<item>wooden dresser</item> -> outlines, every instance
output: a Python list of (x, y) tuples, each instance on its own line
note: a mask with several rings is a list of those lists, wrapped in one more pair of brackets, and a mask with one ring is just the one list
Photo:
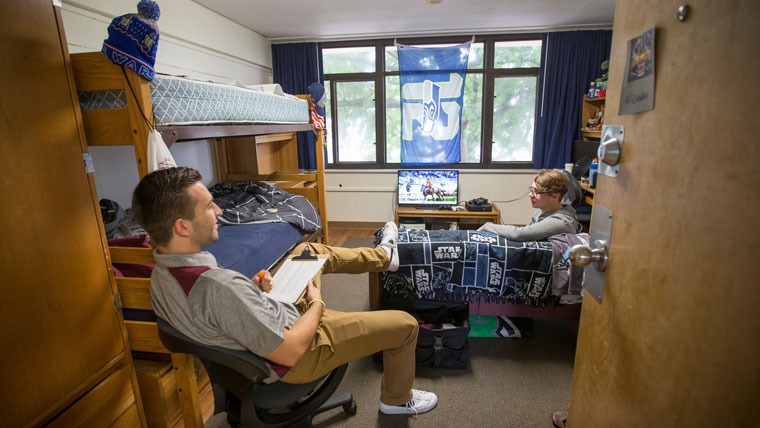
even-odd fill
[(0, 3), (0, 53), (3, 63), (0, 74), (3, 89), (0, 93), (0, 192), (3, 202), (0, 208), (0, 232), (3, 242), (0, 258), (0, 324), (1, 328), (0, 391), (0, 427), (146, 426), (121, 312), (116, 309), (116, 290), (105, 246), (105, 237), (92, 175), (86, 171), (83, 153), (86, 149), (59, 6), (50, 0), (5, 0)]

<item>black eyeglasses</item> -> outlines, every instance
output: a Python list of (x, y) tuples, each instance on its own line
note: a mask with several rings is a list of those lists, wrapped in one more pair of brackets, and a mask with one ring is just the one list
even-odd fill
[(534, 187), (530, 186), (529, 189), (529, 194), (537, 195), (542, 194), (549, 194), (554, 193), (556, 192), (546, 191), (537, 191)]

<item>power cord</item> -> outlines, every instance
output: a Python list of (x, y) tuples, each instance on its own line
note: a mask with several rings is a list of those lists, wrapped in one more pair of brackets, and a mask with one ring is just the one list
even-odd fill
[(508, 200), (502, 200), (492, 201), (490, 202), (497, 203), (495, 202), (504, 203), (508, 203), (520, 200), (529, 195), (529, 192), (524, 193), (524, 194), (517, 198)]
[[(395, 206), (397, 201), (398, 201), (398, 187), (393, 191), (393, 195), (392, 202), (389, 206), (394, 207)], [(395, 213), (393, 208), (391, 208), (391, 213), (390, 211), (391, 218), (394, 218), (395, 217)]]

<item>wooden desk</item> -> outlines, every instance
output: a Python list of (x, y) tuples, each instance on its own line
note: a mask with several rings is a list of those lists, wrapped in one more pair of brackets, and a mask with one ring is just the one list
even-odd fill
[(580, 188), (586, 192), (583, 201), (586, 203), (593, 206), (595, 193), (595, 189), (590, 187), (588, 183), (579, 182)]
[[(591, 207), (590, 217), (594, 217), (593, 216), (593, 210), (595, 194), (595, 189), (590, 187), (588, 183), (579, 182), (579, 184), (584, 193), (584, 195), (580, 206), (587, 205)], [(590, 230), (591, 221), (589, 217), (588, 223), (589, 228)], [(588, 232), (588, 230), (584, 230), (584, 232)]]
[(470, 211), (466, 209), (460, 211), (456, 211), (433, 209), (420, 209), (412, 207), (400, 206), (396, 204), (394, 209), (395, 215), (395, 221), (398, 226), (400, 223), (400, 219), (407, 218), (422, 218), (426, 221), (449, 221), (454, 220), (458, 221), (466, 219), (477, 219), (484, 220), (484, 223), (489, 221), (493, 223), (499, 224), (501, 220), (501, 216), (499, 208), (493, 203), (490, 211)]

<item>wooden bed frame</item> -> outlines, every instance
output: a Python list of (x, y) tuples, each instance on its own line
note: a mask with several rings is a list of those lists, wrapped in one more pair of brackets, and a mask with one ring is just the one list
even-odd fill
[[(298, 171), (296, 132), (315, 131), (311, 123), (295, 124), (213, 125), (196, 125), (157, 127), (168, 146), (176, 142), (204, 139), (214, 139), (217, 166), (221, 181), (229, 183), (247, 180), (269, 182), (289, 192), (305, 196), (317, 210), (321, 218), (322, 232), (304, 237), (302, 241), (328, 241), (328, 225), (326, 213), (324, 178), (324, 132), (318, 129), (316, 142), (317, 171)], [(99, 52), (71, 54), (71, 61), (78, 92), (124, 90), (128, 107), (120, 109), (82, 110), (82, 114), (87, 144), (93, 146), (132, 145), (135, 153), (138, 172), (141, 178), (147, 174), (147, 140), (150, 130), (142, 116), (153, 117), (149, 82), (129, 70), (125, 73)], [(158, 336), (158, 328), (155, 322), (125, 320), (128, 340), (132, 351), (170, 354), (175, 371), (185, 427), (203, 427), (192, 355), (170, 353), (163, 345)], [(143, 278), (115, 277), (121, 308), (152, 310), (149, 278)], [(155, 264), (151, 248), (107, 247), (111, 263)], [(310, 100), (308, 95), (298, 97)]]
[[(228, 183), (247, 180), (269, 182), (291, 193), (305, 196), (317, 210), (322, 220), (322, 242), (327, 243), (329, 238), (325, 198), (324, 132), (313, 128), (312, 123), (296, 123), (292, 124), (259, 124), (158, 126), (158, 130), (169, 147), (175, 142), (208, 139), (215, 141), (216, 165), (222, 182)], [(150, 130), (143, 117), (153, 118), (149, 81), (132, 72), (123, 73), (120, 66), (116, 65), (99, 52), (71, 54), (71, 59), (77, 90), (83, 92), (124, 90), (128, 107), (119, 109), (103, 109), (83, 110), (82, 114), (88, 146), (130, 145), (134, 147), (139, 178), (147, 174), (147, 140)], [(298, 169), (298, 155), (296, 132), (313, 131), (317, 134), (316, 151), (317, 170), (303, 171)], [(298, 97), (311, 102), (308, 95), (298, 95)]]

